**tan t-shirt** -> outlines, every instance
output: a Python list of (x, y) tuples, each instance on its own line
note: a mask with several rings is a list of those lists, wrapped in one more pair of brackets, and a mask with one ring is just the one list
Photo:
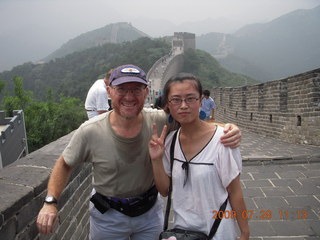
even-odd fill
[(152, 135), (152, 124), (156, 122), (158, 129), (158, 134), (160, 134), (163, 127), (166, 122), (166, 115), (164, 111), (152, 109), (143, 109), (143, 124), (141, 132), (135, 138), (124, 138), (116, 134), (110, 126), (109, 112), (100, 115), (85, 122), (77, 129), (68, 145), (62, 154), (66, 163), (73, 167), (83, 162), (92, 162), (93, 168), (93, 185), (96, 191), (106, 196), (123, 198), (135, 196), (139, 195), (146, 191), (154, 185), (152, 168), (148, 150), (148, 144)]

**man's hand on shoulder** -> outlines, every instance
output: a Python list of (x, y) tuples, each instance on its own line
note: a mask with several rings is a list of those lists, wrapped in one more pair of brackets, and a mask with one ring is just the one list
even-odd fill
[(234, 124), (227, 123), (224, 127), (224, 131), (225, 135), (222, 136), (220, 140), (221, 140), (221, 142), (225, 147), (236, 148), (240, 146), (241, 138), (241, 132), (239, 128)]

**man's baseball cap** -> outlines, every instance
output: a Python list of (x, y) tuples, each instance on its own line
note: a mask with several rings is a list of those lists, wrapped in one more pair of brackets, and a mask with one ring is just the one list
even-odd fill
[(119, 85), (124, 83), (135, 82), (141, 83), (147, 85), (148, 85), (148, 83), (146, 79), (146, 75), (144, 71), (140, 68), (134, 65), (130, 64), (126, 65), (123, 65), (113, 69), (112, 73), (109, 79), (110, 81), (110, 85)]

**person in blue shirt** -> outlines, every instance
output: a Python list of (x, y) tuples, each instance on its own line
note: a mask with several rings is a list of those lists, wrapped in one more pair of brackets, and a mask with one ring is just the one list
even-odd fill
[(210, 91), (208, 90), (204, 90), (203, 92), (203, 96), (202, 100), (201, 109), (203, 111), (206, 113), (206, 117), (205, 120), (209, 120), (210, 119), (214, 120), (214, 109), (216, 106), (216, 105), (212, 97), (210, 97)]

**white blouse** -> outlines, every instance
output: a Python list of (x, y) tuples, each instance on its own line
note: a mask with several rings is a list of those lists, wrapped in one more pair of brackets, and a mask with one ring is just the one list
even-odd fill
[[(177, 135), (174, 154), (173, 175), (172, 206), (174, 221), (173, 227), (203, 232), (209, 234), (218, 210), (228, 196), (226, 188), (240, 173), (242, 169), (242, 161), (239, 148), (233, 149), (224, 146), (220, 142), (220, 138), (223, 134), (223, 128), (218, 126), (216, 132), (208, 143), (188, 164), (188, 179), (186, 180), (186, 161)], [(236, 220), (230, 216), (232, 210), (228, 201), (225, 218), (223, 218), (215, 235), (212, 239), (217, 240), (231, 240), (236, 239)], [(171, 132), (166, 139), (166, 150), (163, 159), (163, 163), (166, 174), (171, 177), (170, 162), (170, 147), (174, 133), (175, 132)], [(180, 135), (180, 128), (178, 133)]]

